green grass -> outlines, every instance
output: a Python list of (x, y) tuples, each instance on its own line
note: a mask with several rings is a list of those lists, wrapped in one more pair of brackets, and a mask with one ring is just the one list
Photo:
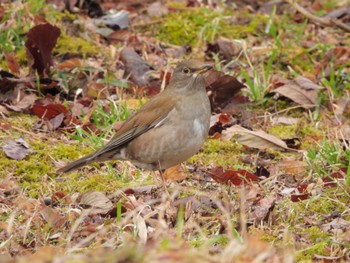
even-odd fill
[(340, 143), (335, 141), (323, 140), (320, 145), (316, 148), (309, 150), (306, 155), (306, 159), (309, 164), (311, 169), (314, 171), (315, 175), (322, 176), (329, 175), (330, 173), (343, 167), (348, 167), (350, 160), (350, 149), (344, 149)]

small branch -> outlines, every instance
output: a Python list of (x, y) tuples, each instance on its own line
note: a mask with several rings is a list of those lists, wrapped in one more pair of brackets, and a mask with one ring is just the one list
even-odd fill
[(49, 141), (51, 140), (52, 141), (57, 141), (57, 139), (50, 137), (48, 137), (44, 135), (36, 134), (32, 132), (28, 131), (18, 127), (11, 125), (11, 129), (17, 130), (18, 131), (29, 135), (36, 138), (41, 139), (45, 139)]
[(154, 20), (146, 22), (141, 22), (133, 24), (132, 23), (132, 27), (150, 26), (151, 25), (162, 23), (165, 20), (163, 19), (158, 19)]
[(314, 22), (319, 24), (323, 26), (336, 26), (342, 29), (347, 32), (350, 32), (350, 27), (347, 25), (341, 22), (340, 20), (332, 18), (326, 18), (318, 17), (314, 15), (293, 0), (286, 0), (291, 6), (306, 17), (313, 21)]

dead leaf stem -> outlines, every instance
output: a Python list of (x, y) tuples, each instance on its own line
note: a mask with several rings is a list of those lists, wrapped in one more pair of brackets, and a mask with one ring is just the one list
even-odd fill
[(340, 20), (332, 18), (324, 18), (316, 16), (300, 5), (293, 0), (286, 0), (292, 7), (303, 15), (308, 18), (314, 22), (319, 24), (323, 26), (336, 26), (342, 29), (347, 32), (350, 32), (350, 27), (340, 21)]

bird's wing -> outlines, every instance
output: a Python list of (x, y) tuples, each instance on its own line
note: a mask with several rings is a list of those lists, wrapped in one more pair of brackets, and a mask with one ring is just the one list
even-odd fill
[(113, 151), (121, 147), (129, 142), (133, 139), (137, 137), (146, 132), (152, 128), (162, 125), (166, 122), (168, 115), (175, 106), (176, 101), (176, 97), (158, 96), (159, 97), (154, 97), (151, 101), (147, 102), (139, 111), (123, 124), (121, 128), (117, 132), (113, 138), (103, 147), (95, 152), (89, 159), (94, 159), (104, 154), (105, 153)]

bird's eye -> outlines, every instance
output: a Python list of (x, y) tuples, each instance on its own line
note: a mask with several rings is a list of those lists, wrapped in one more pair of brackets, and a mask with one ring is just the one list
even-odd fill
[(185, 74), (189, 74), (190, 73), (190, 69), (185, 67), (186, 68), (183, 68), (182, 72)]

